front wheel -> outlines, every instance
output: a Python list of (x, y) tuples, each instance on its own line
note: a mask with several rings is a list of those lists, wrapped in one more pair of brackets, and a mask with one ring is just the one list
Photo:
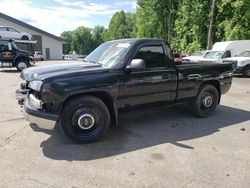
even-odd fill
[(214, 112), (218, 104), (219, 98), (219, 94), (217, 89), (212, 85), (210, 85), (206, 84), (201, 87), (199, 92), (193, 104), (193, 110), (195, 114), (196, 115), (200, 117), (207, 117), (211, 116)]
[(90, 96), (83, 96), (77, 97), (72, 99), (66, 103), (62, 110), (60, 121), (60, 127), (64, 135), (70, 138), (74, 141), (80, 143), (86, 143), (93, 142), (101, 138), (105, 134), (109, 127), (110, 121), (110, 114), (108, 109), (104, 103), (98, 98)]
[(245, 75), (246, 77), (250, 77), (250, 65), (248, 65), (245, 69)]
[(16, 64), (16, 67), (19, 71), (23, 71), (22, 70), (29, 67), (29, 63), (25, 60), (18, 60)]

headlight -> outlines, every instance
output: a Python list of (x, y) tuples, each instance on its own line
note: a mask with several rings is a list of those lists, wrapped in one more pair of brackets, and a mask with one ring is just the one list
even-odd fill
[(43, 83), (44, 82), (40, 81), (36, 80), (38, 81), (31, 81), (28, 85), (28, 87), (36, 91), (40, 91)]

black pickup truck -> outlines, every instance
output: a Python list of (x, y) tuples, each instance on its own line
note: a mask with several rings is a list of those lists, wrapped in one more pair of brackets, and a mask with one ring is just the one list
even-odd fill
[(185, 103), (189, 103), (192, 107), (195, 114), (200, 117), (209, 117), (215, 110), (220, 101), (221, 95), (227, 92), (231, 86), (233, 71), (233, 64), (187, 64), (175, 65), (173, 55), (168, 43), (162, 40), (154, 39), (124, 39), (106, 42), (101, 45), (85, 58), (83, 62), (77, 63), (46, 66), (44, 67), (29, 68), (22, 71), (21, 78), (25, 81), (17, 92), (18, 103), (23, 106), (23, 111), (26, 118), (29, 122), (50, 126), (58, 122), (61, 129), (64, 134), (75, 141), (83, 143), (91, 142), (100, 138), (108, 129), (111, 123), (117, 125), (119, 109), (126, 108), (132, 108), (140, 106), (167, 105), (172, 105)]
[(20, 71), (34, 64), (34, 57), (32, 53), (30, 52), (18, 49), (14, 41), (15, 40), (9, 39), (0, 38), (0, 68), (10, 68), (15, 67)]

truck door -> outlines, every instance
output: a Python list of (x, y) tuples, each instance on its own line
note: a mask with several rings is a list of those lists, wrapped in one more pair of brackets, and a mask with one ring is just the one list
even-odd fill
[(6, 40), (0, 40), (0, 58), (1, 66), (4, 67), (12, 67), (13, 56), (14, 56), (12, 49), (11, 42), (10, 42)]
[(176, 94), (177, 82), (177, 76), (176, 69), (165, 50), (164, 44), (160, 42), (149, 43), (145, 43), (138, 47), (133, 55), (132, 59), (143, 59), (145, 63), (146, 69), (138, 71), (133, 71), (124, 75), (124, 78), (120, 82), (120, 101), (121, 107), (134, 106), (149, 103), (173, 103), (175, 99)]

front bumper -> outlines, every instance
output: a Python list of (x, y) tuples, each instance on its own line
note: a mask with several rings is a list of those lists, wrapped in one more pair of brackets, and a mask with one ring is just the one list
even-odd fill
[(23, 114), (26, 120), (31, 123), (37, 124), (39, 127), (49, 129), (53, 129), (57, 121), (59, 116), (57, 114), (53, 114), (48, 112), (43, 109), (40, 110), (36, 109), (33, 105), (37, 102), (37, 98), (35, 102), (33, 97), (30, 97), (28, 90), (27, 90), (26, 94), (25, 91), (20, 89), (16, 91), (16, 97), (18, 101), (18, 104), (21, 105)]

